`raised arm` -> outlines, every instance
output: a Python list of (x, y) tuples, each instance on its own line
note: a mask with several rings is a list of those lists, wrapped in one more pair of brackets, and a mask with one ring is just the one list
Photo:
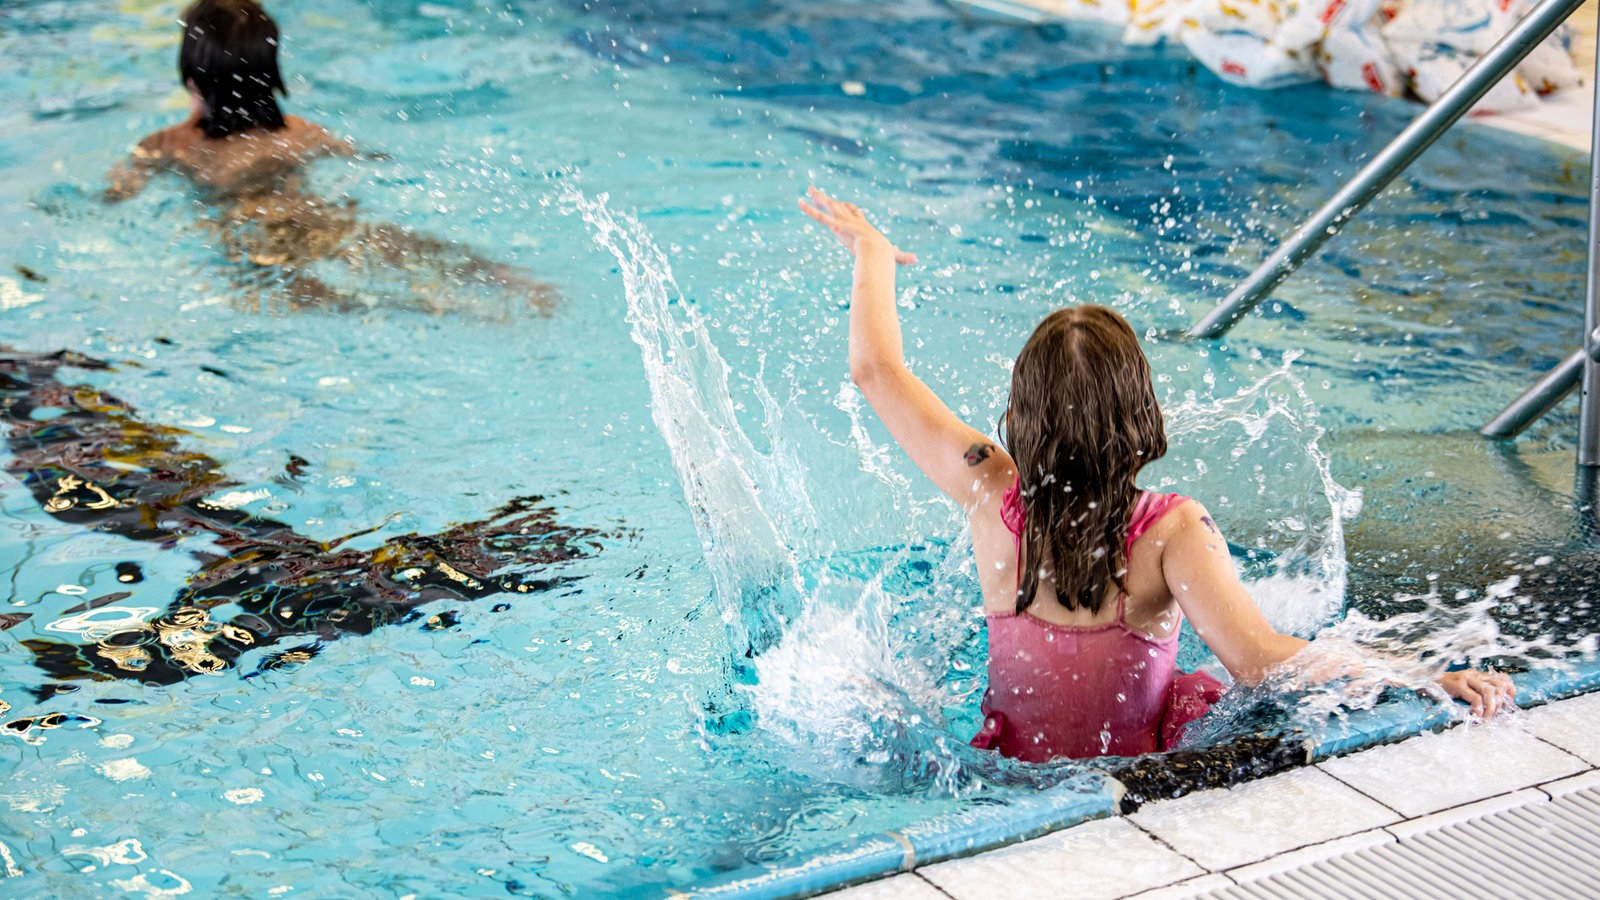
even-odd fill
[[(1162, 567), (1167, 586), (1198, 634), (1236, 680), (1249, 685), (1258, 683), (1272, 667), (1293, 657), (1307, 643), (1304, 639), (1277, 633), (1239, 582), (1225, 540), (1203, 506), (1191, 500), (1172, 512), (1178, 523), (1163, 548)], [(1491, 716), (1514, 699), (1515, 689), (1509, 678), (1500, 673), (1465, 670), (1447, 673), (1438, 679), (1439, 686), (1451, 697), (1465, 701), (1476, 715)]]
[(812, 186), (808, 193), (811, 202), (800, 201), (801, 210), (831, 231), (854, 257), (849, 334), (849, 362), (851, 377), (895, 439), (921, 471), (964, 509), (1000, 494), (1015, 475), (1010, 458), (985, 435), (961, 421), (923, 382), (911, 373), (905, 362), (895, 299), (896, 266), (916, 263), (915, 255), (898, 249), (852, 204), (840, 202)]

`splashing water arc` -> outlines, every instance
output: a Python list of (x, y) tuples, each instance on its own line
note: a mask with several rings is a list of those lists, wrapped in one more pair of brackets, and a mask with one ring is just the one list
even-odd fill
[[(729, 369), (712, 344), (705, 325), (692, 308), (678, 300), (669, 262), (637, 220), (609, 212), (604, 194), (592, 201), (571, 190), (562, 199), (595, 231), (595, 240), (616, 258), (623, 276), (632, 338), (640, 347), (652, 397), (652, 417), (667, 444), (714, 579), (724, 621), (735, 631), (735, 639), (749, 646), (761, 646), (781, 632), (782, 619), (743, 600), (785, 580), (799, 590), (798, 553), (811, 548), (817, 520), (803, 483), (804, 469), (781, 441), (782, 410), (768, 393), (760, 393), (773, 439), (770, 454), (757, 451), (737, 421), (727, 381)], [(682, 325), (672, 315), (671, 306), (682, 308), (685, 321)]]

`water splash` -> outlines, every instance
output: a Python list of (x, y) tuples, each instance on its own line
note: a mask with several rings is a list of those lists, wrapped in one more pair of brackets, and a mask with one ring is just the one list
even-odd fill
[(1434, 578), (1425, 594), (1396, 594), (1394, 602), (1411, 606), (1413, 610), (1377, 620), (1351, 609), (1342, 620), (1320, 631), (1298, 655), (1277, 669), (1252, 690), (1232, 692), (1184, 743), (1204, 744), (1259, 725), (1266, 717), (1274, 729), (1284, 728), (1315, 736), (1338, 734), (1350, 712), (1371, 709), (1403, 692), (1419, 695), (1445, 709), (1452, 718), (1463, 721), (1473, 717), (1466, 706), (1451, 700), (1437, 682), (1446, 672), (1460, 667), (1516, 669), (1566, 668), (1574, 658), (1592, 657), (1600, 647), (1600, 638), (1590, 633), (1567, 642), (1545, 635), (1522, 638), (1501, 628), (1496, 615), (1528, 599), (1518, 593), (1519, 581), (1515, 576), (1486, 585), (1477, 599), (1443, 598)]
[(757, 380), (755, 388), (766, 419), (763, 430), (771, 440), (769, 453), (756, 449), (738, 419), (728, 382), (729, 368), (716, 350), (701, 316), (679, 296), (668, 259), (636, 219), (609, 211), (604, 193), (593, 200), (570, 188), (560, 199), (593, 229), (596, 242), (617, 260), (624, 281), (632, 338), (640, 347), (652, 397), (652, 416), (670, 451), (713, 578), (722, 617), (744, 649), (758, 653), (777, 639), (797, 611), (784, 595), (797, 596), (804, 590), (798, 562), (819, 549), (817, 519), (805, 481), (805, 467), (784, 436), (785, 409)]
[[(976, 585), (947, 564), (946, 546), (921, 545), (842, 555), (823, 535), (804, 468), (790, 438), (794, 414), (757, 380), (753, 386), (763, 413), (761, 433), (771, 450), (759, 451), (736, 415), (728, 381), (729, 368), (717, 352), (701, 316), (679, 296), (668, 261), (638, 220), (609, 210), (605, 195), (591, 199), (569, 189), (560, 201), (592, 227), (597, 243), (616, 258), (624, 280), (632, 338), (639, 344), (652, 396), (652, 415), (671, 453), (712, 577), (720, 611), (732, 634), (735, 657), (750, 656), (754, 683), (745, 688), (761, 728), (789, 750), (797, 767), (845, 783), (894, 791), (921, 785), (945, 792), (960, 791), (967, 778), (960, 758), (974, 753), (951, 737), (941, 714), (943, 666), (923, 667), (906, 660), (929, 653), (906, 653), (905, 641), (890, 624), (899, 608), (925, 598), (932, 579)], [(862, 470), (887, 485), (909, 524), (924, 512), (911, 499), (911, 485), (889, 462), (888, 450), (868, 438), (858, 392), (845, 385), (833, 402), (851, 421), (851, 439)], [(941, 645), (930, 655), (944, 661), (967, 634), (946, 620), (912, 631)]]
[[(598, 245), (615, 258), (623, 278), (632, 337), (639, 346), (652, 397), (652, 417), (666, 442), (701, 542), (722, 618), (734, 640), (733, 659), (749, 658), (736, 692), (791, 766), (835, 781), (881, 791), (927, 790), (960, 793), (978, 779), (1010, 777), (953, 736), (947, 714), (975, 706), (981, 679), (981, 624), (973, 600), (978, 594), (960, 509), (918, 500), (892, 449), (871, 439), (860, 394), (846, 383), (833, 395), (832, 406), (846, 417), (857, 468), (882, 485), (906, 535), (959, 535), (955, 541), (844, 551), (828, 540), (795, 444), (814, 426), (755, 379), (751, 386), (760, 405), (759, 448), (739, 416), (730, 389), (730, 369), (718, 352), (702, 316), (679, 295), (669, 260), (638, 221), (569, 187), (559, 201), (588, 224)], [(1190, 484), (1219, 512), (1243, 551), (1251, 590), (1281, 630), (1310, 635), (1342, 612), (1346, 577), (1343, 522), (1360, 509), (1360, 496), (1333, 480), (1314, 406), (1292, 368), (1293, 357), (1231, 397), (1209, 401), (1190, 396), (1170, 406), (1167, 429), (1179, 451), (1162, 468), (1165, 488)]]
[(1330, 459), (1318, 444), (1326, 430), (1317, 424), (1317, 408), (1292, 367), (1298, 354), (1285, 354), (1281, 365), (1228, 398), (1202, 401), (1191, 395), (1167, 407), (1168, 438), (1177, 450), (1162, 462), (1164, 488), (1196, 484), (1233, 542), (1244, 551), (1244, 575), (1248, 589), (1276, 629), (1288, 633), (1309, 637), (1343, 610), (1348, 574), (1343, 523), (1361, 511), (1361, 492), (1340, 485), (1332, 476)]

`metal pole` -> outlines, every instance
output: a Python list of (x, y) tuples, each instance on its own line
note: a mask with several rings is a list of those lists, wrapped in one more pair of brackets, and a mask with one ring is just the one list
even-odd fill
[(1585, 0), (1545, 0), (1516, 25), (1315, 214), (1190, 332), (1191, 337), (1206, 339), (1219, 337), (1254, 307), (1441, 135), (1496, 83), (1564, 21)]
[(1577, 474), (1574, 495), (1574, 505), (1581, 533), (1592, 541), (1600, 536), (1600, 468), (1580, 465), (1577, 469)]
[[(1584, 348), (1564, 360), (1525, 391), (1477, 432), (1484, 437), (1500, 437), (1507, 440), (1517, 436), (1566, 397), (1584, 376), (1584, 367), (1594, 368), (1594, 354), (1600, 354), (1600, 336), (1590, 331), (1588, 340), (1584, 342)], [(1586, 415), (1596, 411), (1586, 409)]]
[[(1600, 351), (1596, 330), (1600, 325), (1600, 243), (1600, 170), (1600, 165), (1596, 165), (1595, 154), (1600, 147), (1600, 84), (1596, 84), (1591, 137), (1591, 189), (1588, 236), (1589, 240), (1584, 349), (1586, 353), (1583, 367), (1577, 459), (1579, 468), (1600, 466), (1600, 368), (1595, 357)], [(1600, 57), (1597, 57), (1596, 74), (1600, 78)]]

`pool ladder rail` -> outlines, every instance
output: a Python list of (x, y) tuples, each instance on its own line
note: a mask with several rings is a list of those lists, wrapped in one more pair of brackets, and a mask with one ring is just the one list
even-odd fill
[[(1360, 210), (1586, 1), (1582, 0), (1543, 0), (1377, 155), (1188, 333), (1195, 339), (1220, 338), (1344, 226)], [(1600, 245), (1600, 166), (1593, 165), (1593, 149), (1600, 146), (1600, 94), (1597, 90), (1591, 145), (1591, 174), (1585, 326), (1582, 335), (1582, 349), (1575, 351), (1480, 429), (1485, 437), (1511, 440), (1555, 406), (1581, 382), (1582, 388), (1577, 459), (1581, 483), (1594, 483), (1596, 467), (1600, 467)], [(1600, 86), (1600, 66), (1597, 62), (1596, 84)]]

